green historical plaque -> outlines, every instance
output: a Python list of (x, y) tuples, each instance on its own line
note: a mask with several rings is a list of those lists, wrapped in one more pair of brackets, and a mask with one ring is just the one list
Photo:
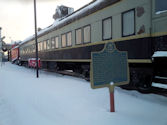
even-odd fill
[(91, 66), (91, 87), (93, 88), (110, 87), (111, 89), (111, 84), (109, 83), (113, 83), (112, 86), (117, 86), (121, 85), (128, 84), (129, 80), (129, 70), (128, 63), (127, 52), (117, 50), (114, 43), (110, 42), (108, 44), (107, 42), (104, 48), (101, 52), (93, 52), (91, 56), (92, 61)]

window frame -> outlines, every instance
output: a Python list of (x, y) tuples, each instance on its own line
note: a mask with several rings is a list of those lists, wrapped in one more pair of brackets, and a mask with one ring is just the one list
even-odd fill
[[(72, 45), (72, 31), (70, 31), (66, 33), (66, 47), (71, 47)], [(68, 33), (71, 33), (71, 45), (68, 45)]]
[[(44, 40), (46, 41), (46, 50), (50, 50), (51, 48), (50, 48), (50, 40), (49, 39)], [(49, 45), (49, 46), (48, 46)], [(49, 48), (48, 48), (49, 47)]]
[[(135, 35), (136, 33), (136, 13), (135, 8), (128, 10), (122, 13), (121, 16), (122, 20), (121, 18), (122, 24), (122, 37), (126, 37)], [(131, 11), (135, 12), (134, 13), (134, 33), (128, 35), (124, 35), (123, 30), (123, 25), (124, 27), (123, 20), (123, 16), (126, 12), (127, 13)]]
[[(46, 40), (43, 41), (43, 51), (46, 51), (47, 50), (47, 47), (46, 46), (48, 45), (46, 44)], [(46, 46), (45, 45), (46, 45)]]
[(38, 42), (38, 51), (41, 51), (40, 42)]
[[(108, 40), (112, 39), (113, 34), (113, 30), (112, 25), (113, 27), (112, 23), (113, 25), (112, 21), (113, 23), (112, 18), (112, 16), (105, 18), (102, 20), (102, 40)], [(111, 37), (106, 39), (104, 37), (104, 21), (109, 19), (110, 19), (111, 19)]]
[[(79, 45), (83, 44), (83, 34), (82, 27), (75, 29), (75, 45)], [(79, 30), (81, 30), (81, 43), (77, 43), (77, 38), (76, 37), (77, 35), (76, 34), (77, 30), (81, 29)]]
[[(55, 36), (55, 48), (58, 49), (59, 48), (59, 36)], [(58, 37), (58, 41), (56, 41), (56, 37), (57, 39)], [(56, 42), (57, 42), (57, 44), (58, 46), (56, 46)]]
[[(80, 34), (83, 34), (83, 37), (82, 35), (83, 39), (82, 41), (84, 41), (81, 43), (86, 44), (91, 43), (91, 24), (89, 24), (82, 27), (83, 32), (82, 30), (83, 33)], [(84, 34), (85, 36), (84, 32), (84, 28), (88, 27), (89, 25), (90, 29), (90, 41), (89, 42), (85, 42), (84, 40)]]
[[(61, 34), (61, 47), (63, 48), (67, 47), (67, 43), (66, 33), (62, 33), (64, 34)], [(62, 41), (63, 43), (62, 38), (63, 35), (65, 35), (65, 43), (66, 45), (64, 47), (62, 43)]]
[(43, 51), (42, 41), (39, 42), (40, 50), (41, 51)]
[(33, 44), (33, 48), (32, 52), (35, 53), (36, 52), (36, 48), (35, 44)]
[(40, 43), (41, 51), (43, 51), (43, 45), (41, 40)]
[[(55, 40), (56, 37), (51, 37), (51, 49), (55, 49), (55, 43), (57, 42)], [(54, 44), (53, 44), (54, 43)], [(54, 46), (53, 46), (54, 45)]]

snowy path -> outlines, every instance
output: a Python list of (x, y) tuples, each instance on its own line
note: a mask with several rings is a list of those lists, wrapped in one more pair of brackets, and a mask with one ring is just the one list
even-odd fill
[(63, 76), (55, 73), (40, 72), (40, 79), (35, 79), (35, 70), (6, 63), (6, 65), (0, 68), (0, 125), (167, 125), (167, 98), (160, 96), (152, 94), (146, 95), (141, 94), (135, 91), (128, 91), (116, 88), (115, 93), (116, 113), (109, 113), (109, 93), (107, 88), (92, 90), (88, 82), (84, 80), (67, 76)]

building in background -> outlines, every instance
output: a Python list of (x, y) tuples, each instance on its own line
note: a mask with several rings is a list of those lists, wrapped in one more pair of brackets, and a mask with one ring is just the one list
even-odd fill
[(10, 52), (11, 46), (11, 44), (7, 44), (4, 42), (5, 36), (2, 37), (1, 33), (2, 29), (0, 26), (0, 62), (9, 61)]
[(2, 28), (0, 26), (0, 62), (2, 62), (3, 53), (2, 49), (2, 45), (1, 32)]

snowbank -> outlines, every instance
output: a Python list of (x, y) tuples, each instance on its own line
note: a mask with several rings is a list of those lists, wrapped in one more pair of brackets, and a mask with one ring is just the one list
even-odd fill
[(105, 88), (95, 90), (91, 90), (90, 83), (84, 80), (78, 78), (74, 78), (69, 76), (63, 76), (59, 74), (40, 71), (40, 78), (37, 79), (35, 76), (36, 71), (35, 70), (6, 63), (4, 67), (0, 67), (0, 125), (167, 125), (167, 98), (162, 96), (151, 94), (145, 95), (139, 93), (135, 91), (128, 91), (117, 88), (115, 90), (115, 103), (116, 113), (109, 113), (109, 90)]

